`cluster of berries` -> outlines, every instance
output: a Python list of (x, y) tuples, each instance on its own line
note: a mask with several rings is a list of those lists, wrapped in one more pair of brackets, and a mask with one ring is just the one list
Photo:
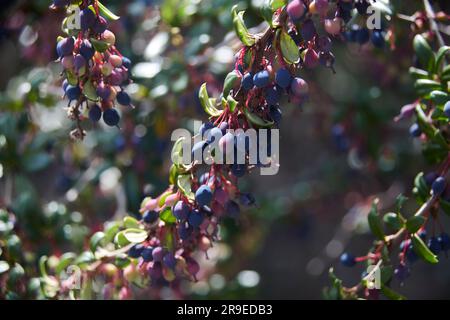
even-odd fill
[[(130, 83), (130, 71), (131, 61), (126, 57), (122, 56), (115, 46), (115, 34), (108, 29), (107, 19), (100, 15), (99, 3), (95, 0), (89, 1), (83, 1), (78, 5), (70, 4), (70, 1), (55, 0), (53, 4), (54, 8), (66, 9), (73, 23), (66, 19), (64, 23), (64, 29), (67, 37), (59, 37), (56, 49), (59, 60), (63, 68), (63, 88), (66, 96), (69, 100), (69, 118), (80, 122), (83, 118), (81, 108), (84, 104), (91, 120), (97, 123), (103, 116), (103, 121), (109, 126), (117, 126), (121, 117), (115, 107), (115, 102), (125, 106), (131, 106), (130, 96), (124, 91), (123, 87)], [(75, 105), (70, 106), (72, 101), (76, 101)]]

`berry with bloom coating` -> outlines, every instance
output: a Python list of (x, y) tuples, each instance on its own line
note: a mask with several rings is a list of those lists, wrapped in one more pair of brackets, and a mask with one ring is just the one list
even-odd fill
[(253, 74), (251, 73), (247, 73), (243, 76), (242, 81), (242, 86), (245, 90), (249, 90), (253, 88), (254, 85), (253, 80)]
[(416, 123), (415, 123), (409, 128), (409, 132), (411, 136), (416, 137), (420, 137), (422, 133), (420, 128), (418, 124)]
[(271, 105), (275, 105), (279, 102), (281, 95), (280, 91), (278, 90), (277, 86), (276, 86), (268, 88), (265, 92), (265, 98), (268, 104)]
[(443, 108), (445, 114), (449, 119), (450, 117), (450, 101), (447, 101), (444, 106), (444, 110)]
[(81, 43), (79, 51), (82, 56), (87, 60), (89, 60), (94, 56), (95, 52), (95, 51), (92, 45), (89, 40), (85, 39)]
[(153, 260), (153, 247), (146, 247), (142, 250), (141, 255), (142, 257), (145, 262), (149, 262)]
[(441, 249), (441, 245), (436, 237), (432, 237), (428, 240), (427, 245), (431, 252), (432, 252), (436, 255), (438, 255), (440, 253)]
[(163, 258), (165, 253), (163, 248), (159, 246), (157, 247), (155, 247), (152, 252), (153, 261), (157, 262), (161, 262)]
[(143, 221), (146, 223), (153, 223), (157, 221), (159, 217), (159, 216), (158, 212), (151, 210), (147, 210), (149, 211), (145, 211), (143, 215)]
[(199, 227), (203, 221), (204, 218), (202, 213), (199, 210), (195, 209), (192, 211), (191, 211), (188, 217), (188, 221), (189, 225), (195, 228)]
[(343, 265), (348, 267), (352, 267), (356, 264), (356, 260), (354, 256), (349, 253), (343, 253), (340, 257), (340, 261)]
[(68, 85), (65, 91), (66, 95), (67, 96), (69, 100), (77, 100), (80, 96), (81, 95), (81, 91), (79, 87), (77, 86)]
[(100, 120), (102, 113), (102, 111), (100, 107), (96, 104), (92, 106), (91, 106), (89, 110), (89, 116), (90, 120), (94, 122), (98, 122)]
[(145, 247), (141, 244), (136, 244), (130, 248), (128, 252), (128, 256), (132, 258), (136, 258), (140, 257), (144, 248)]
[(84, 8), (80, 13), (79, 18), (80, 16), (80, 21), (81, 29), (85, 31), (93, 26), (96, 20), (96, 16), (93, 11), (89, 8)]
[(275, 79), (276, 84), (282, 88), (286, 88), (290, 85), (292, 80), (292, 76), (290, 72), (285, 68), (281, 68), (276, 72)]
[(119, 91), (121, 92), (117, 93), (116, 100), (117, 98), (118, 103), (125, 106), (129, 106), (131, 103), (131, 99), (129, 95), (124, 91)]
[(433, 195), (437, 195), (435, 196), (441, 195), (444, 191), (446, 186), (446, 182), (444, 177), (440, 176), (433, 182), (433, 183), (431, 187)]
[(116, 109), (111, 108), (104, 111), (103, 116), (103, 121), (109, 126), (117, 126), (120, 120), (120, 116)]
[(382, 31), (376, 30), (375, 29), (372, 33), (371, 37), (371, 41), (374, 46), (378, 48), (383, 48), (385, 44), (385, 40)]
[(212, 193), (211, 188), (207, 185), (203, 185), (199, 187), (195, 194), (195, 199), (199, 206), (206, 206), (210, 205), (212, 198)]
[(306, 7), (303, 2), (302, 0), (292, 0), (287, 6), (286, 10), (289, 16), (293, 21), (297, 21), (303, 17), (306, 11)]
[(308, 94), (309, 88), (307, 82), (301, 78), (300, 78), (297, 77), (292, 80), (290, 88), (292, 93), (296, 96), (299, 97), (304, 97)]
[(258, 72), (254, 75), (253, 80), (254, 85), (258, 88), (262, 88), (268, 85), (270, 80), (270, 76), (268, 71), (267, 70), (263, 70)]
[(175, 205), (173, 209), (173, 213), (175, 217), (179, 220), (183, 220), (187, 219), (189, 212), (189, 207), (187, 203), (183, 201), (179, 200)]

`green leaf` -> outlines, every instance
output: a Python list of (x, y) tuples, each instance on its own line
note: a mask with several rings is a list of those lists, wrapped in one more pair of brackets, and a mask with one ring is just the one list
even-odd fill
[(411, 216), (406, 222), (406, 227), (409, 232), (410, 233), (414, 233), (418, 231), (422, 226), (425, 222), (426, 220), (424, 217), (420, 216)]
[(419, 79), (415, 81), (414, 86), (417, 92), (420, 96), (425, 96), (427, 95), (434, 90), (438, 90), (442, 88), (440, 83), (433, 80), (427, 79)]
[(245, 115), (250, 122), (255, 125), (259, 127), (270, 127), (272, 126), (274, 122), (272, 121), (268, 121), (261, 118), (257, 115), (252, 113), (247, 109), (244, 109), (244, 111)]
[(176, 165), (174, 164), (172, 164), (169, 171), (169, 183), (170, 185), (174, 185), (176, 183), (178, 174), (178, 169)]
[(414, 250), (422, 259), (432, 264), (434, 264), (438, 263), (438, 259), (437, 256), (432, 253), (423, 241), (418, 234), (414, 234), (412, 238), (412, 242)]
[(104, 232), (98, 231), (91, 236), (89, 244), (90, 244), (90, 250), (93, 252), (95, 252), (97, 248), (103, 240), (104, 240), (106, 236)]
[(371, 210), (370, 211), (368, 215), (368, 221), (369, 227), (372, 233), (379, 239), (384, 241), (385, 240), (385, 236), (383, 231), (382, 226), (379, 215), (378, 216), (377, 204), (378, 200), (377, 199), (373, 201)]
[(75, 264), (79, 266), (83, 266), (91, 263), (95, 261), (96, 261), (96, 259), (94, 255), (91, 251), (83, 251), (74, 262)]
[(115, 241), (115, 242), (119, 247), (123, 247), (131, 243), (141, 243), (146, 240), (148, 236), (147, 231), (140, 229), (131, 228), (129, 229), (123, 230), (116, 234)]
[(419, 172), (421, 173), (417, 174), (414, 180), (414, 187), (413, 192), (417, 199), (420, 200), (420, 204), (424, 203), (427, 199), (429, 195), (429, 188), (424, 178), (424, 176), (423, 172)]
[(435, 57), (433, 52), (430, 46), (422, 35), (419, 34), (414, 37), (413, 44), (414, 49), (417, 56), (422, 66), (431, 72), (433, 71), (435, 63)]
[(46, 256), (41, 256), (39, 260), (39, 269), (41, 276), (46, 277), (48, 277), (47, 270), (47, 266), (46, 268), (48, 257)]
[(299, 49), (294, 41), (288, 33), (287, 34), (284, 30), (280, 30), (278, 31), (280, 42), (280, 48), (284, 59), (287, 63), (292, 64), (298, 63), (300, 58)]
[(191, 178), (190, 174), (186, 174), (182, 175), (178, 175), (177, 182), (177, 186), (186, 197), (191, 200), (194, 200), (195, 197), (194, 194), (191, 189)]
[(417, 105), (416, 107), (417, 121), (420, 128), (422, 132), (424, 132), (429, 138), (433, 137), (436, 130), (433, 126), (432, 124), (423, 111), (420, 105)]
[(440, 75), (440, 77), (441, 81), (445, 83), (445, 82), (450, 81), (450, 65), (448, 65), (444, 67)]
[(177, 139), (177, 140), (174, 144), (171, 151), (171, 156), (172, 162), (176, 165), (182, 165), (183, 163), (183, 148), (182, 148), (185, 137), (181, 137)]
[(109, 47), (110, 45), (106, 41), (98, 40), (94, 38), (90, 38), (90, 42), (91, 42), (93, 46), (96, 51), (102, 53), (106, 51)]
[(71, 252), (67, 252), (61, 256), (59, 262), (55, 268), (56, 275), (57, 274), (59, 274), (69, 266), (76, 258), (77, 257), (75, 253)]
[(140, 225), (138, 221), (134, 218), (130, 216), (125, 216), (123, 220), (123, 224), (125, 228), (135, 228), (139, 229)]
[(395, 230), (399, 230), (402, 226), (402, 222), (398, 215), (399, 214), (397, 214), (393, 212), (389, 212), (391, 213), (386, 213), (383, 217), (383, 221), (390, 227)]
[(83, 89), (83, 93), (86, 97), (88, 99), (92, 101), (98, 101), (99, 99), (99, 97), (97, 95), (96, 90), (93, 85), (90, 79), (88, 81), (84, 83)]
[(262, 5), (260, 10), (262, 18), (271, 26), (269, 27), (273, 27), (273, 14), (274, 12), (271, 6), (271, 0), (265, 0), (263, 5)]
[(285, 0), (270, 0), (270, 3), (271, 7), (274, 11), (284, 6), (285, 4), (286, 6), (287, 1)]
[(168, 190), (166, 191), (161, 195), (159, 199), (158, 204), (159, 207), (163, 207), (165, 203), (166, 198), (173, 193), (171, 192), (173, 191)]
[(406, 297), (405, 297), (391, 289), (383, 284), (381, 286), (381, 291), (384, 296), (391, 300), (406, 300)]
[(229, 95), (227, 99), (228, 108), (232, 114), (235, 110), (238, 103), (233, 97)]
[(228, 97), (230, 90), (240, 85), (241, 79), (241, 78), (235, 70), (234, 70), (230, 72), (229, 72), (226, 77), (224, 81), (223, 97)]
[(223, 111), (221, 110), (216, 109), (214, 105), (210, 99), (208, 95), (206, 87), (206, 83), (203, 83), (199, 91), (199, 98), (202, 106), (205, 112), (211, 116), (216, 117), (220, 115)]
[(382, 266), (380, 269), (381, 279), (381, 283), (384, 284), (391, 280), (392, 277), (394, 273), (394, 269), (393, 268), (391, 265), (386, 265), (388, 266)]
[(160, 214), (160, 219), (166, 223), (169, 224), (174, 224), (177, 220), (175, 216), (174, 216), (170, 207), (167, 207), (161, 211)]
[(1, 260), (0, 261), (0, 276), (3, 273), (7, 272), (9, 270), (9, 266), (8, 262)]
[(430, 98), (435, 104), (440, 105), (444, 104), (448, 101), (450, 100), (450, 96), (447, 93), (440, 90), (435, 90), (430, 93)]
[(425, 70), (413, 67), (410, 67), (409, 70), (410, 75), (415, 78), (417, 79), (426, 78), (426, 79), (430, 77), (429, 73), (426, 71)]
[(450, 50), (450, 47), (448, 46), (442, 46), (444, 47), (440, 47), (436, 56), (436, 62), (435, 69), (435, 73), (438, 73), (442, 62), (443, 62), (446, 56)]
[(233, 23), (235, 31), (237, 35), (243, 44), (247, 46), (251, 46), (255, 44), (256, 41), (254, 37), (249, 32), (246, 26), (243, 18), (244, 12), (244, 11), (237, 12), (237, 5), (234, 5), (232, 9)]
[(107, 18), (111, 20), (116, 20), (120, 19), (120, 17), (111, 12), (108, 8), (106, 8), (100, 1), (96, 2), (98, 3), (99, 11)]

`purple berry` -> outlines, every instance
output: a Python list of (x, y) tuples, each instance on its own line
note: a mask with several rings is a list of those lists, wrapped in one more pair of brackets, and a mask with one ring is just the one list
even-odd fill
[(107, 28), (107, 23), (106, 19), (100, 16), (96, 19), (92, 27), (93, 31), (98, 34), (102, 34)]
[(258, 88), (262, 88), (268, 85), (270, 80), (270, 76), (268, 71), (267, 70), (263, 70), (258, 72), (254, 75), (253, 80), (254, 85)]
[(179, 220), (183, 220), (187, 219), (189, 212), (189, 207), (187, 203), (183, 201), (179, 200), (175, 205), (173, 209), (173, 215)]
[(443, 108), (445, 114), (449, 119), (450, 117), (450, 101), (447, 101), (444, 106), (444, 110)]
[(280, 91), (279, 91), (277, 86), (273, 86), (275, 87), (270, 87), (265, 90), (265, 96), (266, 102), (270, 105), (275, 105), (279, 102), (281, 95)]
[(305, 21), (300, 31), (302, 37), (305, 41), (309, 41), (313, 39), (316, 34), (316, 31), (315, 26), (313, 21), (309, 19)]
[(433, 195), (437, 196), (441, 195), (444, 191), (446, 186), (446, 182), (444, 177), (440, 176), (433, 182), (433, 183), (431, 187)]
[(70, 37), (69, 38), (65, 38), (59, 41), (57, 45), (57, 52), (59, 57), (68, 56), (68, 55), (72, 55), (74, 48), (74, 38)]
[(212, 198), (212, 193), (211, 188), (207, 185), (201, 185), (197, 190), (195, 194), (195, 199), (197, 203), (200, 207), (210, 205)]
[(92, 45), (89, 40), (86, 39), (81, 43), (80, 48), (80, 54), (87, 60), (89, 60), (94, 56), (95, 52), (94, 47), (93, 49)]
[(141, 255), (142, 257), (145, 262), (149, 262), (153, 260), (153, 247), (146, 247), (142, 250)]
[(165, 253), (163, 248), (159, 246), (157, 247), (155, 247), (152, 252), (153, 261), (156, 262), (161, 262), (163, 258)]
[(93, 11), (89, 8), (84, 8), (80, 13), (80, 21), (81, 29), (85, 31), (92, 27), (94, 24), (96, 20), (96, 16)]
[(304, 15), (306, 11), (306, 7), (303, 2), (304, 1), (298, 0), (292, 0), (287, 6), (287, 12), (289, 16), (293, 21), (297, 21), (301, 19)]
[(171, 269), (174, 269), (176, 265), (176, 261), (177, 262), (175, 257), (172, 253), (168, 253), (164, 255), (163, 260), (163, 264), (167, 267)]

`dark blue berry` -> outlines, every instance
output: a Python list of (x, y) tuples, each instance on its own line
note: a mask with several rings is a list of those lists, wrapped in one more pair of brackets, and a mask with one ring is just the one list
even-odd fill
[(436, 237), (432, 237), (428, 240), (427, 245), (431, 252), (432, 252), (436, 255), (438, 255), (440, 253), (441, 249), (441, 245)]
[(125, 91), (121, 91), (117, 94), (116, 98), (118, 103), (125, 106), (129, 106), (131, 103), (131, 99), (129, 95)]
[(189, 225), (185, 223), (183, 223), (179, 225), (178, 230), (179, 237), (183, 240), (185, 240), (189, 238), (193, 231), (192, 227)]
[(407, 260), (411, 263), (413, 263), (418, 260), (418, 257), (414, 250), (412, 243), (411, 245), (409, 245), (407, 250), (406, 252), (406, 256)]
[(235, 176), (239, 178), (244, 176), (246, 172), (246, 165), (244, 164), (233, 164), (231, 167), (231, 171), (233, 174)]
[(103, 112), (103, 121), (109, 126), (117, 126), (120, 120), (120, 116), (116, 109), (112, 108), (110, 108)]
[(206, 122), (201, 125), (199, 129), (199, 134), (200, 132), (201, 136), (204, 136), (206, 132), (214, 127), (214, 124), (210, 122)]
[(129, 69), (131, 66), (131, 60), (128, 58), (123, 56), (122, 59), (122, 64), (125, 68)]
[(276, 84), (282, 88), (286, 88), (290, 86), (292, 79), (293, 78), (290, 72), (285, 68), (280, 68), (277, 72), (275, 76), (275, 80)]
[(276, 124), (278, 124), (280, 123), (282, 118), (282, 114), (281, 109), (275, 106), (270, 106), (269, 113), (271, 117)]
[(243, 76), (242, 81), (242, 86), (245, 90), (249, 90), (253, 88), (254, 85), (253, 80), (253, 74), (251, 73), (247, 73)]
[(340, 257), (340, 261), (343, 265), (348, 267), (352, 267), (356, 264), (356, 260), (354, 256), (349, 253), (343, 253)]
[(89, 8), (84, 8), (80, 13), (80, 22), (81, 28), (82, 30), (86, 30), (92, 27), (94, 24), (96, 20), (96, 16), (93, 11)]
[(91, 106), (89, 110), (89, 116), (90, 120), (94, 122), (98, 122), (100, 120), (102, 113), (102, 111), (100, 107), (96, 104), (92, 106)]
[(107, 23), (106, 19), (100, 16), (99, 16), (94, 23), (92, 27), (93, 31), (98, 34), (102, 34), (107, 28)]
[(270, 80), (270, 76), (268, 71), (267, 70), (263, 70), (258, 72), (254, 75), (253, 80), (254, 85), (258, 88), (262, 88), (268, 85)]
[(279, 102), (281, 94), (277, 87), (275, 86), (273, 87), (267, 88), (267, 90), (265, 90), (265, 98), (268, 104), (271, 105), (275, 105)]
[(254, 196), (250, 193), (241, 193), (239, 197), (239, 200), (242, 205), (247, 206), (253, 205), (255, 204), (255, 200)]
[(86, 60), (90, 60), (94, 55), (95, 54), (95, 50), (94, 49), (89, 41), (90, 40), (84, 39), (80, 46), (80, 53)]
[(188, 217), (189, 211), (189, 207), (187, 203), (181, 200), (177, 202), (173, 208), (173, 215), (179, 220), (184, 220)]
[(373, 45), (378, 48), (383, 48), (385, 44), (385, 41), (384, 36), (382, 32), (377, 30), (374, 30), (372, 33), (371, 40)]
[(418, 124), (416, 123), (415, 123), (409, 128), (409, 132), (411, 136), (416, 137), (420, 137), (420, 136), (422, 133), (420, 128)]
[(128, 256), (132, 258), (136, 258), (140, 257), (144, 248), (145, 247), (141, 244), (136, 244), (130, 248), (128, 252)]
[(221, 122), (219, 125), (219, 129), (221, 130), (222, 134), (222, 135), (226, 135), (225, 134), (227, 131), (228, 127), (229, 127), (227, 122), (225, 121)]
[(212, 193), (211, 188), (207, 185), (201, 185), (197, 190), (195, 194), (195, 199), (199, 206), (206, 206), (210, 205), (212, 198)]
[(446, 182), (444, 177), (440, 176), (441, 177), (436, 178), (431, 187), (433, 194), (434, 195), (438, 196), (441, 195), (444, 191), (446, 186)]
[(360, 45), (364, 44), (368, 42), (370, 38), (370, 34), (368, 29), (366, 28), (362, 28), (358, 30), (356, 34), (356, 40)]
[(153, 260), (153, 254), (152, 256), (153, 251), (153, 247), (146, 247), (142, 250), (141, 255), (142, 257), (145, 262), (149, 262)]
[(196, 209), (192, 210), (194, 211), (191, 211), (188, 217), (188, 221), (189, 225), (195, 228), (199, 227), (203, 221), (204, 218), (201, 212)]
[(146, 223), (153, 223), (157, 221), (159, 217), (159, 216), (158, 212), (151, 210), (147, 210), (149, 211), (145, 211), (143, 215), (143, 221)]
[(446, 251), (450, 250), (450, 236), (446, 233), (441, 233), (441, 234), (438, 238), (438, 240), (441, 246), (441, 249), (446, 252)]
[(163, 258), (163, 264), (167, 267), (171, 269), (174, 269), (176, 265), (176, 259), (172, 253), (167, 253)]
[(216, 140), (220, 139), (222, 136), (222, 131), (220, 128), (216, 127), (215, 127), (211, 129), (207, 132), (207, 142), (210, 143), (214, 142)]
[(450, 101), (447, 101), (444, 106), (444, 110), (443, 108), (445, 114), (449, 119), (450, 117)]
[(395, 277), (402, 283), (408, 278), (410, 274), (410, 270), (409, 269), (406, 265), (401, 263), (395, 268), (394, 273)]
[(81, 93), (81, 91), (79, 87), (77, 86), (68, 85), (66, 88), (65, 93), (69, 100), (76, 100), (80, 97)]

